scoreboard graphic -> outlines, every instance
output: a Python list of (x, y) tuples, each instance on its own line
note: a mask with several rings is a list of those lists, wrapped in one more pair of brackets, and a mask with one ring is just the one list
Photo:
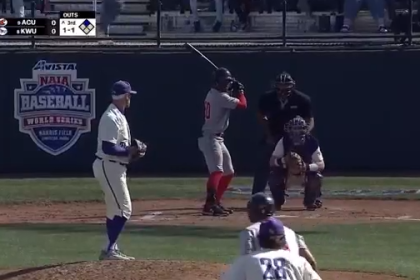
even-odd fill
[(94, 11), (82, 11), (80, 12), (60, 12), (60, 17), (55, 19), (39, 18), (0, 18), (0, 36), (9, 35), (30, 35), (53, 36), (80, 37), (96, 37), (96, 15)]

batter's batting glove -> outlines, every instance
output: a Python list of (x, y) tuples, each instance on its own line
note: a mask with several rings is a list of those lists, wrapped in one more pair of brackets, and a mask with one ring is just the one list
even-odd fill
[(230, 86), (233, 93), (237, 93), (244, 90), (244, 85), (237, 80), (233, 80)]

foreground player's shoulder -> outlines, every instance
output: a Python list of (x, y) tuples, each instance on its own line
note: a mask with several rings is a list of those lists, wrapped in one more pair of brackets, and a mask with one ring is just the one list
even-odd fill
[(247, 227), (248, 228), (243, 229), (239, 234), (239, 235), (241, 242), (246, 240), (252, 237), (253, 233), (253, 231)]
[(261, 223), (259, 222), (255, 223), (254, 223), (250, 225), (247, 228), (246, 226), (246, 230), (254, 232), (257, 234), (259, 230), (260, 226)]
[(239, 236), (240, 240), (240, 254), (243, 255), (249, 254), (254, 251), (258, 249), (259, 246), (257, 242), (257, 237), (259, 229), (256, 224), (252, 224), (240, 232)]

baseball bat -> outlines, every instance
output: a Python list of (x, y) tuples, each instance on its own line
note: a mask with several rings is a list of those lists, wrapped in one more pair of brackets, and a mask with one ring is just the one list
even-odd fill
[(196, 48), (189, 43), (185, 43), (184, 45), (187, 49), (188, 50), (199, 55), (200, 56), (210, 64), (213, 68), (218, 69), (219, 67), (215, 64), (207, 57), (201, 52)]

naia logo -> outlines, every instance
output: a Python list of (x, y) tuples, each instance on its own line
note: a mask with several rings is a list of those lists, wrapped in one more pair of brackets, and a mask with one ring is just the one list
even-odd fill
[(95, 89), (89, 88), (89, 79), (77, 78), (77, 65), (74, 63), (49, 63), (45, 60), (41, 60), (36, 63), (32, 70), (32, 77), (28, 79), (24, 78), (20, 79), (20, 88), (14, 90), (15, 102), (15, 117), (19, 122), (19, 130), (23, 133), (28, 134), (38, 147), (50, 154), (56, 156), (70, 149), (78, 140), (81, 134), (91, 131), (91, 120), (95, 118)]

